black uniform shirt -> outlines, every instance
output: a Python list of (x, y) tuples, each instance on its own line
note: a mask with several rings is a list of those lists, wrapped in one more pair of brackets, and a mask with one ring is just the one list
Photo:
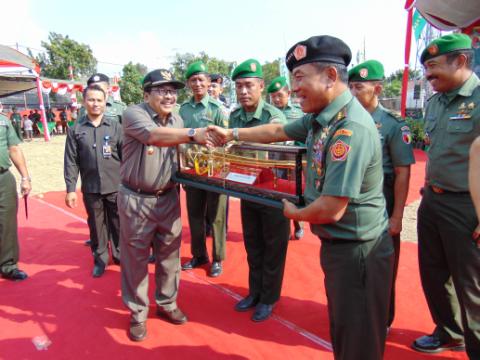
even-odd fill
[(67, 189), (67, 192), (74, 192), (75, 190), (79, 172), (82, 180), (82, 192), (87, 193), (94, 193), (107, 194), (119, 191), (120, 173), (121, 150), (123, 138), (121, 124), (105, 116), (98, 127), (94, 127), (87, 117), (83, 115), (74, 126), (68, 129), (67, 138), (65, 147), (64, 166), (64, 176)]

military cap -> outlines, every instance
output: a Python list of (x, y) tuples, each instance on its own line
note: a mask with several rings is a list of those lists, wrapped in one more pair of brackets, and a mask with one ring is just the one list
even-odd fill
[(185, 87), (184, 83), (180, 82), (181, 81), (176, 80), (171, 72), (165, 69), (159, 69), (149, 72), (144, 78), (142, 84), (144, 90), (153, 87), (161, 85), (171, 85), (177, 89), (181, 89)]
[(455, 33), (453, 34), (449, 34), (436, 39), (429, 43), (423, 51), (421, 55), (420, 60), (422, 64), (426, 61), (432, 58), (452, 52), (460, 50), (467, 50), (472, 49), (472, 41), (469, 36), (464, 34)]
[(97, 73), (93, 75), (87, 80), (87, 86), (89, 86), (94, 83), (103, 82), (109, 83), (109, 77), (106, 75), (101, 73)]
[(207, 68), (205, 64), (201, 61), (197, 61), (189, 65), (185, 74), (186, 79), (188, 79), (192, 76), (196, 74), (207, 73)]
[(284, 87), (287, 86), (286, 78), (282, 76), (280, 76), (275, 78), (274, 78), (267, 88), (267, 92), (269, 93), (273, 93), (278, 91)]
[(220, 74), (211, 74), (209, 75), (212, 83), (213, 82), (220, 84), (223, 84), (223, 76)]
[(254, 59), (248, 59), (237, 66), (234, 70), (232, 76), (232, 80), (236, 80), (238, 78), (248, 78), (252, 77), (259, 78), (263, 79), (263, 72), (262, 67), (258, 61)]
[(361, 63), (349, 70), (348, 74), (350, 83), (351, 82), (376, 81), (384, 79), (384, 67), (379, 61), (375, 60), (369, 60)]
[(286, 62), (287, 68), (291, 71), (296, 67), (307, 63), (320, 62), (340, 64), (346, 66), (350, 63), (352, 55), (349, 47), (340, 39), (327, 35), (323, 35), (321, 36), (313, 36), (306, 40), (299, 42), (290, 48), (286, 55)]

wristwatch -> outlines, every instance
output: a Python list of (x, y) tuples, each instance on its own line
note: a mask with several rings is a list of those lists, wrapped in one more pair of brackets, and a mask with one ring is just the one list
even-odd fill
[(192, 128), (190, 128), (187, 133), (188, 136), (190, 140), (190, 142), (194, 142), (195, 140), (194, 136), (196, 135), (196, 129)]
[(237, 128), (233, 128), (232, 133), (233, 138), (235, 141), (239, 141), (239, 129)]

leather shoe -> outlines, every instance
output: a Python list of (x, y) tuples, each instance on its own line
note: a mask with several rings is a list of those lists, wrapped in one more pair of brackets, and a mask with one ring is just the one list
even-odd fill
[(183, 270), (190, 270), (192, 269), (208, 263), (209, 261), (208, 257), (204, 256), (200, 257), (192, 257), (191, 260), (181, 265), (182, 269)]
[(141, 322), (143, 323), (131, 323), (130, 326), (128, 334), (130, 339), (133, 341), (141, 341), (145, 339), (147, 334), (147, 331), (145, 322)]
[(91, 239), (89, 239), (85, 241), (84, 244), (85, 246), (89, 246), (90, 248), (91, 244)]
[(179, 325), (186, 323), (188, 319), (184, 313), (178, 307), (172, 310), (166, 310), (160, 307), (157, 307), (157, 314), (158, 316), (163, 318), (174, 324)]
[(2, 273), (1, 276), (6, 279), (16, 281), (20, 281), (26, 279), (28, 276), (25, 272), (16, 268), (11, 271), (7, 273)]
[(222, 272), (222, 263), (219, 261), (214, 261), (211, 266), (209, 276), (212, 277), (218, 277)]
[(258, 298), (256, 298), (250, 295), (248, 295), (248, 296), (238, 302), (235, 306), (235, 310), (241, 312), (247, 311), (248, 310), (256, 306), (258, 302)]
[(273, 305), (269, 305), (261, 303), (257, 303), (255, 311), (253, 314), (251, 319), (256, 322), (260, 322), (266, 320), (271, 316), (273, 308)]
[(113, 259), (113, 263), (116, 265), (120, 265), (120, 259), (114, 257)]
[(149, 257), (148, 262), (152, 264), (156, 262), (156, 260), (155, 255), (151, 254)]
[(95, 278), (99, 278), (100, 277), (104, 274), (105, 270), (105, 265), (101, 264), (95, 264), (92, 272), (92, 276)]
[(437, 335), (433, 334), (424, 336), (423, 336), (415, 340), (412, 344), (412, 348), (420, 352), (431, 353), (439, 353), (447, 350), (456, 351), (465, 351), (465, 345), (461, 342), (451, 340), (449, 341), (445, 341), (440, 339)]

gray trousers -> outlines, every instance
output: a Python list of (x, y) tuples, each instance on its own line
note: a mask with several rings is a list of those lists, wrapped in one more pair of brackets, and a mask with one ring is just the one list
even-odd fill
[(471, 237), (478, 222), (472, 200), (469, 194), (456, 194), (450, 193), (436, 194), (430, 188), (426, 188), (418, 212), (418, 241), (420, 274), (425, 295), (431, 315), (436, 326), (434, 333), (444, 340), (465, 341), (467, 354), (472, 359), (480, 359), (480, 251)]
[(155, 281), (156, 285), (155, 300), (157, 305), (166, 310), (172, 310), (177, 307), (176, 300), (178, 292), (180, 272), (180, 255), (181, 233), (182, 227), (180, 215), (180, 205), (178, 192), (175, 188), (159, 197), (139, 195), (121, 186), (118, 196), (118, 208), (120, 219), (120, 247), (122, 256), (121, 263), (121, 277), (122, 297), (124, 304), (131, 310), (131, 323), (141, 323), (147, 320), (149, 307), (148, 288), (148, 262), (151, 245), (156, 259), (155, 266)]

